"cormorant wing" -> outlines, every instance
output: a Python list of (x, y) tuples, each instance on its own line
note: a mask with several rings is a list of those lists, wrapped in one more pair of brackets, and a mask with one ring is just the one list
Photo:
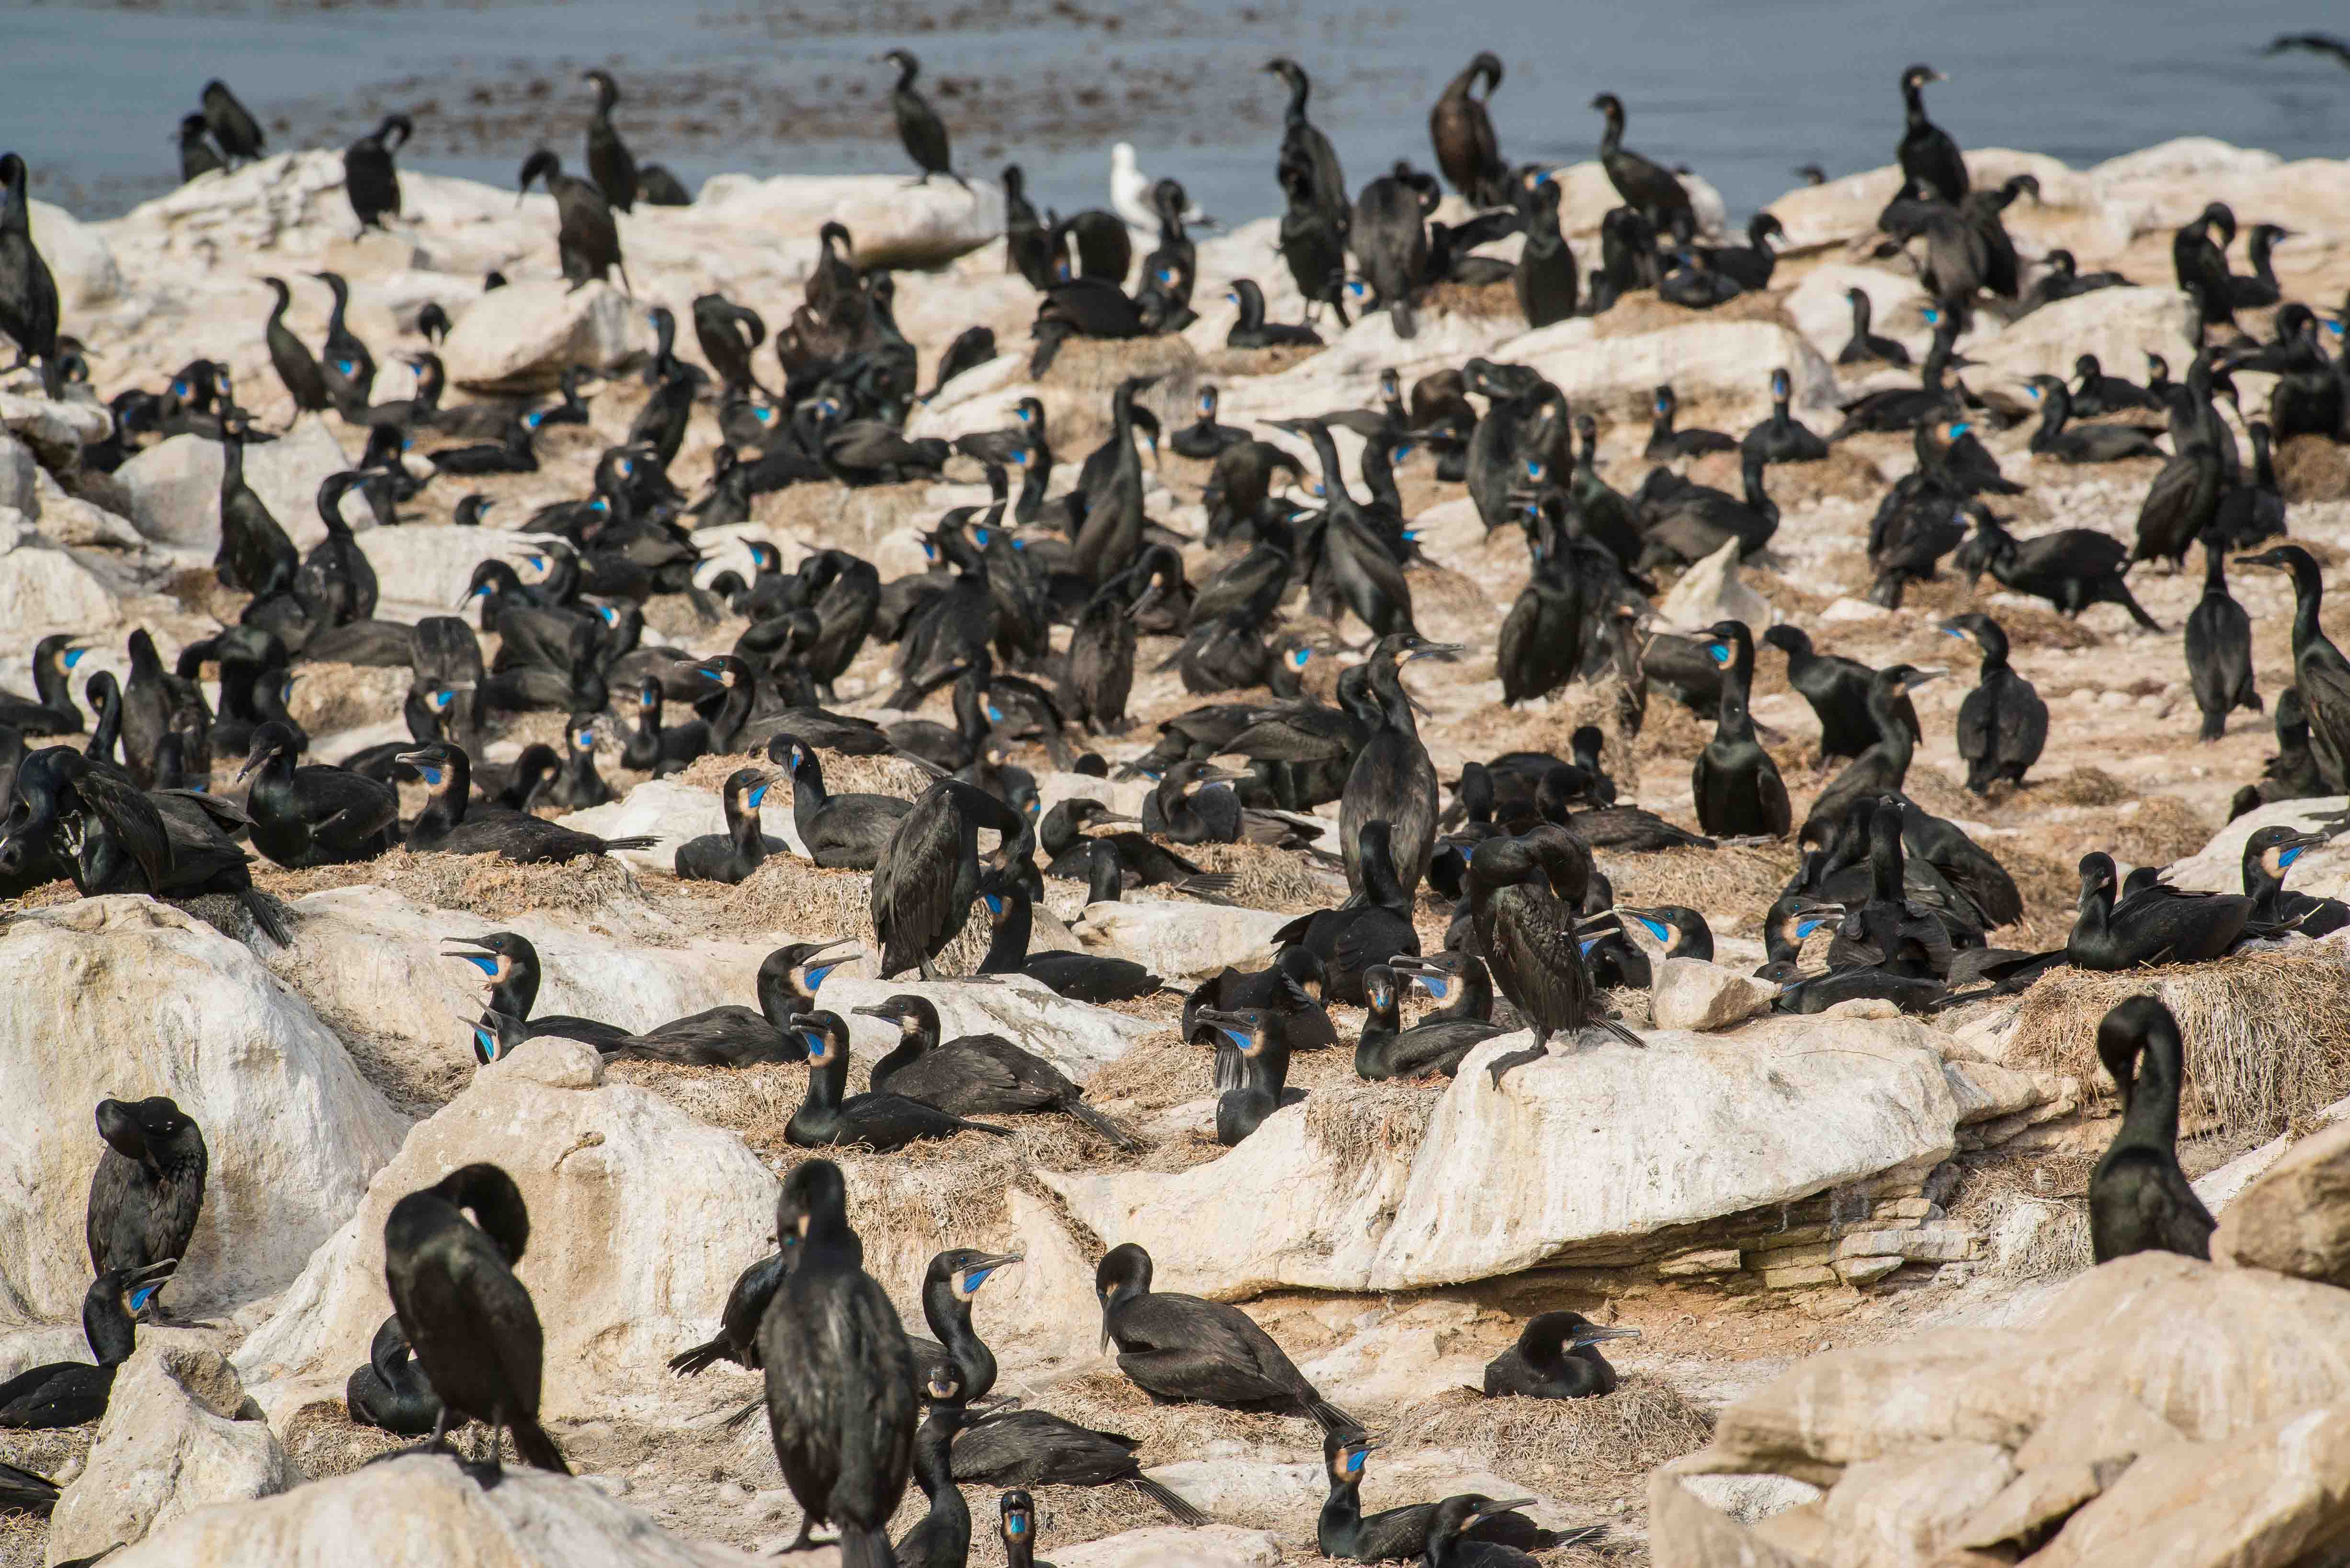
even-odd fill
[(1136, 1363), (1143, 1366), (1150, 1390), (1221, 1404), (1296, 1398), (1305, 1381), (1277, 1345), (1239, 1309), (1188, 1296), (1153, 1293), (1131, 1301), (1118, 1314), (1119, 1364), (1131, 1376)]

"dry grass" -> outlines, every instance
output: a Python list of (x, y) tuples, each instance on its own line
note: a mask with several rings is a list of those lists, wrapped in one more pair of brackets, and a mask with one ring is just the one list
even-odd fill
[[(1655, 291), (1643, 289), (1623, 294), (1613, 307), (1593, 319), (1597, 339), (1626, 337), (1690, 325), (1736, 321), (1766, 321), (1793, 328), (1794, 324), (1783, 306), (1787, 290), (1743, 293), (1711, 309), (1696, 310), (1663, 300)], [(1648, 395), (1644, 388), (1634, 400), (1643, 423), (1648, 416)], [(1703, 421), (1688, 417), (1688, 404), (1684, 403), (1682, 423), (1695, 427)], [(1759, 384), (1754, 392), (1758, 400), (1768, 389)]]
[[(378, 1457), (399, 1450), (418, 1441), (352, 1421), (340, 1399), (321, 1399), (300, 1407), (283, 1431), (283, 1442), (289, 1458), (307, 1478), (316, 1480), (351, 1473)], [(463, 1432), (453, 1434), (463, 1443)]]
[[(933, 778), (916, 764), (896, 756), (859, 756), (817, 748), (827, 794), (879, 794), (916, 800), (927, 788)], [(673, 778), (685, 787), (707, 789), (715, 796), (731, 774), (745, 766), (766, 765), (781, 784), (788, 784), (788, 775), (779, 765), (766, 764), (746, 754), (703, 755)]]
[[(1811, 462), (1773, 464), (1766, 472), (1765, 487), (1775, 503), (1789, 512), (1814, 506), (1825, 499), (1874, 503), (1887, 484), (1877, 464), (1860, 451), (1842, 443), (1830, 449), (1828, 457)], [(1783, 599), (1777, 591), (1763, 590), (1775, 607), (1791, 613), (1801, 607), (1800, 599)], [(1739, 490), (1740, 480), (1731, 478), (1732, 492)], [(1825, 608), (1826, 600), (1821, 597), (1814, 608)]]
[(2126, 864), (2161, 866), (2199, 852), (2210, 839), (2215, 827), (2181, 799), (2171, 794), (2150, 795), (2115, 813), (2109, 836), (2110, 852)]
[(1472, 318), (1523, 321), (1524, 317), (1513, 279), (1482, 285), (1471, 285), (1447, 281), (1438, 283), (1422, 292), (1419, 309), (1428, 317), (1449, 314)]
[(2287, 440), (2273, 453), (2279, 490), (2288, 504), (2337, 500), (2350, 493), (2350, 452), (2320, 435), (2301, 435)]
[(1252, 1449), (1303, 1454), (1319, 1452), (1321, 1434), (1315, 1423), (1302, 1417), (1238, 1412), (1203, 1405), (1157, 1406), (1119, 1371), (1103, 1368), (1054, 1383), (1048, 1398), (1035, 1403), (1071, 1420), (1139, 1439), (1138, 1458), (1145, 1468), (1200, 1457), (1217, 1443), (1236, 1443)]
[[(1300, 853), (1261, 845), (1240, 843), (1228, 845), (1208, 844), (1181, 846), (1179, 851), (1207, 872), (1231, 874), (1239, 880), (1222, 898), (1253, 909), (1301, 913), (1332, 907), (1347, 896), (1342, 875), (1336, 885)], [(1324, 837), (1335, 846), (1335, 828)]]
[[(35, 1430), (0, 1430), (0, 1460), (65, 1483), (59, 1472), (86, 1460), (98, 1428), (93, 1425), (72, 1428)], [(0, 1568), (40, 1568), (45, 1562), (49, 1534), (49, 1520), (26, 1513), (0, 1511)]]
[[(1414, 1158), (1445, 1086), (1444, 1080), (1432, 1079), (1360, 1082), (1322, 1089), (1310, 1095), (1305, 1104), (1307, 1137), (1333, 1158), (1340, 1171), (1354, 1171), (1375, 1156), (1407, 1164)], [(1347, 1054), (1343, 1047), (1323, 1054), (1336, 1057)]]
[(1451, 1389), (1406, 1413), (1386, 1439), (1392, 1447), (1418, 1446), (1466, 1449), (1512, 1477), (1558, 1495), (1579, 1496), (1608, 1489), (1638, 1489), (1653, 1469), (1706, 1445), (1712, 1434), (1714, 1420), (1708, 1411), (1669, 1383), (1632, 1376), (1611, 1396), (1584, 1399), (1487, 1398), (1470, 1389)]
[(1287, 345), (1252, 348), (1226, 347), (1211, 350), (1197, 357), (1196, 373), (1204, 377), (1231, 379), (1262, 377), (1280, 373), (1322, 352), (1322, 348), (1310, 345)]
[(1617, 904), (1637, 906), (1679, 905), (1709, 913), (1736, 913), (1736, 925), (1721, 930), (1721, 935), (1760, 936), (1763, 913), (1794, 875), (1800, 860), (1791, 840), (1764, 846), (1672, 849), (1637, 855), (1603, 854), (1597, 861), (1615, 888)]
[(2186, 1044), (2189, 1084), (2214, 1116), (2233, 1128), (2275, 1136), (2295, 1116), (2306, 1115), (2350, 1092), (2350, 971), (2331, 950), (2293, 949), (2237, 955), (2217, 962), (2106, 973), (2059, 969), (2042, 979), (2022, 996), (2011, 1061), (2070, 1075), (2103, 1092), (2111, 1088), (2095, 1053), (2095, 1030), (2106, 1013), (2127, 997), (2152, 993), (2176, 1015)]
[(2034, 804), (2089, 807), (2113, 805), (2131, 797), (2132, 791), (2118, 780), (2095, 766), (2081, 765), (2056, 778), (2033, 786)]
[(464, 911), (492, 919), (525, 911), (545, 909), (586, 916), (631, 905), (641, 908), (645, 891), (628, 866), (606, 857), (587, 857), (566, 865), (515, 865), (495, 855), (414, 854), (400, 848), (363, 865), (326, 867), (296, 871), (255, 867), (255, 886), (287, 902), (320, 889), (353, 886), (377, 886), (395, 891), (421, 907)]
[(286, 711), (309, 735), (318, 736), (399, 717), (413, 676), (408, 668), (305, 662), (296, 668)]

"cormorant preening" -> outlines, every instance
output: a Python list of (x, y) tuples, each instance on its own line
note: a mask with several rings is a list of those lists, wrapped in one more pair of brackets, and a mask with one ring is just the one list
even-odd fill
[(2045, 746), (2049, 711), (2033, 685), (2008, 664), (2009, 639), (1995, 619), (1979, 613), (1967, 613), (1943, 621), (1941, 629), (1956, 637), (1973, 637), (1982, 653), (1977, 686), (1962, 701), (1957, 722), (1956, 737), (1959, 753), (1968, 764), (1968, 787), (1979, 794), (1986, 793), (1991, 783), (2003, 780), (2019, 787)]
[(1689, 214), (1691, 203), (1686, 187), (1670, 171), (1621, 145), (1627, 118), (1622, 101), (1613, 93), (1603, 93), (1593, 99), (1590, 108), (1604, 114), (1606, 125), (1599, 149), (1600, 160), (1612, 184), (1628, 206), (1639, 212), (1655, 231), (1662, 232), (1671, 228), (1673, 213)]
[(596, 105), (588, 125), (586, 159), (589, 173), (609, 207), (619, 212), (631, 212), (640, 182), (635, 159), (611, 122), (610, 112), (619, 100), (619, 92), (611, 75), (601, 68), (584, 71), (581, 79), (595, 85)]
[(210, 141), (210, 127), (202, 112), (192, 112), (182, 117), (178, 135), (181, 179), (183, 184), (203, 174), (221, 171), (227, 167)]
[(1437, 1502), (1427, 1528), (1427, 1541), (1421, 1558), (1422, 1568), (1536, 1568), (1537, 1559), (1515, 1547), (1474, 1538), (1470, 1532), (1482, 1521), (1534, 1503), (1537, 1500), (1525, 1498), (1495, 1501), (1478, 1494), (1458, 1494)]
[[(1510, 202), (1509, 169), (1501, 155), (1485, 101), (1503, 81), (1503, 63), (1492, 52), (1480, 52), (1446, 87), (1430, 113), (1430, 130), (1437, 162), (1446, 180), (1471, 204), (1482, 207), (1500, 206)], [(1475, 97), (1475, 88), (1482, 78), (1486, 99)]]
[(2207, 560), (2203, 594), (2185, 623), (2184, 648), (2190, 685), (2202, 717), (2199, 739), (2210, 742), (2225, 734), (2227, 714), (2237, 707), (2263, 711), (2252, 669), (2251, 620), (2245, 609), (2230, 596), (2225, 577), (2225, 547), (2222, 540), (2208, 534), (2202, 542)]
[(2092, 1251), (2097, 1262), (2142, 1251), (2165, 1251), (2208, 1261), (2214, 1220), (2184, 1175), (2176, 1154), (2179, 1106), (2185, 1071), (2184, 1049), (2177, 1023), (2168, 1008), (2150, 994), (2123, 1001), (2102, 1019), (2097, 1032), (2097, 1054), (2120, 1090), (2123, 1105), (2122, 1125), (2088, 1183)]
[(862, 1271), (862, 1244), (847, 1222), (844, 1181), (837, 1165), (811, 1158), (786, 1177), (778, 1200), (775, 1232), (790, 1264), (762, 1317), (757, 1341), (765, 1377), (768, 1417), (778, 1465), (805, 1513), (796, 1546), (806, 1546), (812, 1525), (820, 1521), (838, 1528), (843, 1568), (887, 1568), (892, 1560), (885, 1531), (905, 1489), (911, 1466), (917, 1405), (912, 1358), (899, 1318), (883, 1289)]
[(1540, 1314), (1527, 1323), (1514, 1345), (1487, 1364), (1482, 1387), (1487, 1397), (1513, 1397), (1560, 1399), (1607, 1395), (1617, 1387), (1617, 1374), (1596, 1346), (1609, 1340), (1639, 1337), (1638, 1328), (1600, 1326), (1575, 1312), (1557, 1311)]
[(1082, 1089), (1047, 1061), (996, 1034), (966, 1035), (941, 1044), (941, 1029), (936, 1007), (924, 997), (904, 993), (851, 1012), (889, 1021), (900, 1030), (900, 1044), (872, 1067), (868, 1088), (915, 1099), (953, 1115), (1017, 1114), (1047, 1110), (1063, 1110), (1122, 1148), (1137, 1148), (1142, 1146), (1110, 1118), (1084, 1103)]
[(870, 894), (870, 913), (883, 947), (878, 977), (887, 981), (910, 968), (919, 968), (924, 980), (939, 978), (931, 962), (962, 927), (980, 887), (976, 838), (983, 827), (999, 833), (1007, 846), (1023, 833), (1024, 823), (1017, 813), (986, 791), (949, 779), (932, 784), (890, 835), (877, 863)]
[(1704, 651), (1723, 671), (1715, 733), (1695, 761), (1691, 775), (1695, 809), (1704, 834), (1715, 836), (1785, 836), (1793, 817), (1785, 789), (1775, 764), (1756, 737), (1748, 702), (1753, 666), (1753, 649), (1750, 630), (1742, 621), (1725, 620), (1711, 626)]
[(45, 389), (53, 397), (61, 394), (64, 372), (58, 361), (59, 296), (52, 272), (35, 244), (30, 226), (28, 170), (23, 159), (14, 151), (0, 155), (0, 333), (14, 341), (18, 350), (17, 367), (39, 361)]
[(1112, 1248), (1097, 1265), (1096, 1290), (1102, 1307), (1103, 1348), (1116, 1340), (1119, 1367), (1156, 1403), (1201, 1402), (1233, 1409), (1301, 1414), (1315, 1420), (1326, 1430), (1362, 1430), (1361, 1423), (1323, 1398), (1272, 1338), (1239, 1308), (1180, 1293), (1152, 1292), (1152, 1260), (1140, 1245), (1127, 1243)]
[(557, 250), (561, 270), (575, 290), (591, 279), (605, 280), (615, 266), (619, 270), (624, 289), (632, 294), (609, 204), (598, 185), (563, 172), (558, 154), (544, 148), (532, 153), (521, 167), (518, 190), (525, 193), (542, 175), (558, 210)]
[(919, 1140), (951, 1137), (968, 1129), (1011, 1137), (1011, 1129), (965, 1119), (902, 1095), (886, 1092), (847, 1096), (849, 1056), (847, 1027), (837, 1012), (818, 1012), (795, 1014), (790, 1023), (806, 1042), (809, 1075), (803, 1104), (787, 1121), (786, 1140), (799, 1147), (862, 1147), (878, 1153), (893, 1152)]
[(1969, 173), (1955, 140), (1927, 118), (1921, 91), (1924, 84), (1947, 80), (1946, 76), (1920, 63), (1906, 68), (1898, 81), (1905, 103), (1906, 129), (1897, 151), (1908, 190), (1926, 199), (1957, 204), (1970, 191)]
[(514, 1179), (495, 1165), (476, 1162), (398, 1200), (386, 1217), (384, 1235), (386, 1281), (401, 1330), (442, 1408), (433, 1425), (431, 1448), (442, 1451), (452, 1419), (474, 1419), (493, 1428), (491, 1473), (499, 1469), (503, 1429), (511, 1429), (519, 1460), (568, 1476), (570, 1467), (538, 1421), (544, 1334), (530, 1294), (511, 1272), (523, 1256), (530, 1235), (527, 1210)]
[(344, 153), (346, 194), (362, 230), (381, 226), (382, 216), (401, 213), (401, 192), (392, 154), (413, 135), (413, 123), (406, 114), (388, 114), (374, 130), (351, 142)]
[(1479, 844), (1470, 858), (1467, 884), (1472, 929), (1497, 986), (1534, 1030), (1533, 1046), (1494, 1057), (1487, 1068), (1495, 1086), (1513, 1068), (1545, 1056), (1551, 1036), (1596, 1027), (1628, 1044), (1640, 1045), (1639, 1037), (1603, 1016), (1582, 957), (1575, 924), (1593, 876), (1590, 851), (1569, 828), (1544, 822), (1519, 837), (1494, 837)]
[(203, 1204), (209, 1158), (201, 1127), (169, 1097), (156, 1096), (138, 1101), (101, 1100), (95, 1110), (98, 1131), (108, 1146), (92, 1177), (86, 1217), (86, 1239), (94, 1272), (141, 1269), (163, 1260), (185, 1257)]
[(2320, 627), (2324, 581), (2317, 561), (2302, 546), (2287, 544), (2251, 556), (2239, 557), (2236, 565), (2261, 566), (2290, 572), (2296, 593), (2292, 638), (2295, 688), (2308, 717), (2312, 753), (2328, 791), (2340, 791), (2350, 777), (2350, 662)]
[(902, 144), (922, 173), (912, 183), (927, 183), (932, 174), (945, 174), (968, 191), (968, 182), (952, 169), (949, 134), (943, 121), (914, 85), (920, 66), (907, 49), (890, 49), (879, 58), (897, 67), (899, 75), (890, 95), (891, 109)]
[(49, 1429), (80, 1426), (98, 1420), (105, 1414), (116, 1372), (135, 1348), (134, 1317), (162, 1287), (177, 1266), (177, 1258), (165, 1258), (138, 1268), (114, 1268), (100, 1272), (85, 1294), (81, 1323), (96, 1363), (55, 1363), (36, 1366), (0, 1384), (0, 1429)]
[(372, 1338), (368, 1362), (353, 1371), (346, 1384), (346, 1407), (350, 1420), (408, 1437), (425, 1436), (442, 1419), (442, 1405), (414, 1357), (396, 1313), (386, 1317)]
[(207, 83), (201, 92), (202, 111), (213, 138), (231, 163), (262, 158), (265, 151), (265, 136), (256, 120), (224, 82), (215, 79)]
[(400, 844), (398, 792), (395, 787), (339, 766), (296, 765), (297, 735), (291, 726), (273, 719), (255, 729), (238, 780), (253, 778), (246, 803), (254, 846), (276, 864), (293, 869), (369, 861)]

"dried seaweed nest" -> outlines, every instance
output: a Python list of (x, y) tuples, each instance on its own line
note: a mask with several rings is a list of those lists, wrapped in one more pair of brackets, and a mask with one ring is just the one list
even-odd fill
[(2275, 449), (2274, 464), (2279, 490), (2288, 504), (2336, 500), (2350, 493), (2350, 452), (2322, 435), (2302, 435), (2290, 438)]
[[(918, 799), (932, 781), (932, 775), (903, 758), (888, 755), (860, 756), (816, 747), (827, 794), (875, 794)], [(763, 754), (733, 753), (704, 755), (673, 776), (674, 782), (690, 788), (708, 789), (714, 797), (733, 773), (746, 766), (765, 766), (778, 774), (779, 784), (789, 782), (780, 768), (767, 763)]]
[(2152, 993), (2172, 1010), (2186, 1044), (2188, 1085), (2212, 1114), (2230, 1127), (2275, 1136), (2295, 1117), (2307, 1115), (2350, 1092), (2350, 967), (2334, 949), (2300, 945), (2286, 949), (2239, 954), (2216, 962), (2106, 973), (2063, 968), (2045, 975), (2022, 994), (2009, 1057), (2015, 1064), (2067, 1074), (2102, 1093), (2110, 1087), (2095, 1052), (2095, 1030), (2106, 1012), (2128, 997)]
[[(1376, 1155), (1407, 1165), (1415, 1156), (1445, 1088), (1443, 1079), (1364, 1082), (1323, 1088), (1309, 1095), (1305, 1105), (1306, 1137), (1333, 1158), (1339, 1169), (1352, 1172)], [(1343, 1055), (1344, 1047), (1324, 1054)]]
[[(663, 929), (671, 942), (699, 938), (756, 940), (781, 935), (856, 938), (870, 954), (879, 951), (870, 915), (870, 873), (817, 867), (789, 854), (775, 854), (743, 882), (733, 886), (655, 874), (644, 885), (662, 895)], [(941, 975), (975, 972), (993, 934), (983, 906), (975, 901), (963, 927), (932, 961)]]
[[(300, 1407), (284, 1430), (284, 1445), (287, 1455), (304, 1477), (316, 1480), (351, 1473), (376, 1459), (411, 1446), (412, 1439), (352, 1421), (341, 1399), (320, 1398)], [(451, 1435), (463, 1445), (464, 1433), (462, 1428)], [(475, 1428), (474, 1437), (486, 1437), (486, 1428)]]
[(551, 909), (583, 915), (622, 909), (649, 913), (643, 887), (624, 862), (607, 857), (589, 857), (561, 865), (515, 865), (494, 854), (463, 856), (395, 849), (369, 863), (295, 870), (255, 865), (253, 879), (256, 888), (288, 903), (310, 892), (349, 886), (375, 886), (395, 891), (421, 907), (464, 911), (488, 918), (501, 918), (526, 910)]
[(1760, 936), (1763, 913), (1794, 875), (1800, 862), (1792, 840), (1766, 845), (1726, 846), (1711, 850), (1690, 846), (1635, 855), (1600, 854), (1597, 866), (1609, 878), (1620, 906), (1679, 905), (1709, 914), (1736, 915), (1736, 925), (1721, 929), (1720, 935)]
[[(1301, 853), (1262, 845), (1237, 843), (1178, 846), (1178, 851), (1206, 872), (1233, 875), (1239, 880), (1222, 898), (1251, 909), (1301, 913), (1332, 907), (1347, 896), (1342, 877), (1336, 886)], [(1335, 824), (1321, 840), (1335, 852), (1336, 833)]]
[(2120, 781), (2093, 765), (2078, 765), (2061, 776), (2033, 785), (2035, 803), (2047, 805), (2100, 806), (2112, 805), (2130, 798), (2133, 792)]
[(1559, 1495), (1586, 1495), (1598, 1489), (1637, 1487), (1653, 1469), (1703, 1447), (1713, 1436), (1712, 1414), (1672, 1384), (1628, 1372), (1615, 1393), (1605, 1397), (1573, 1400), (1489, 1398), (1469, 1388), (1450, 1389), (1404, 1413), (1387, 1438), (1390, 1447), (1417, 1446), (1465, 1449), (1512, 1476)]
[(1508, 279), (1477, 286), (1451, 281), (1439, 282), (1421, 292), (1419, 309), (1428, 317), (1449, 314), (1481, 319), (1525, 319), (1513, 279)]
[(296, 667), (286, 708), (291, 716), (307, 734), (321, 735), (399, 717), (413, 676), (408, 668), (306, 662)]
[[(1710, 309), (1697, 310), (1665, 300), (1652, 289), (1640, 289), (1623, 294), (1613, 307), (1593, 319), (1596, 339), (1634, 337), (1679, 327), (1721, 322), (1768, 321), (1794, 330), (1794, 324), (1783, 306), (1789, 290), (1748, 291)], [(1641, 389), (1634, 395), (1627, 392), (1625, 404), (1644, 423), (1648, 414), (1648, 393)], [(1705, 422), (1690, 413), (1697, 400), (1690, 399), (1682, 403), (1683, 424), (1693, 427)], [(1757, 386), (1752, 400), (1759, 401), (1768, 389)]]

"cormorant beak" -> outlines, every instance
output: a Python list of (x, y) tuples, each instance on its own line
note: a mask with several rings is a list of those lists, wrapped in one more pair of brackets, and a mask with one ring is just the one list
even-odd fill
[(1947, 670), (1939, 666), (1915, 670), (1903, 682), (1904, 691), (1914, 690), (1940, 678), (1947, 674)]
[(853, 1015), (868, 1016), (897, 1023), (902, 1022), (905, 1015), (885, 1003), (853, 1007), (849, 1010)]
[(1567, 1348), (1571, 1350), (1612, 1340), (1641, 1337), (1641, 1330), (1630, 1327), (1606, 1327), (1591, 1325), (1576, 1331), (1569, 1341)]
[(279, 753), (282, 748), (274, 745), (255, 749), (240, 769), (235, 777), (235, 782), (241, 782), (265, 763)]
[(1221, 769), (1210, 769), (1198, 774), (1195, 783), (1202, 784), (1238, 782), (1251, 779), (1255, 776), (1250, 772)]
[(1110, 814), (1103, 814), (1090, 818), (1087, 826), (1140, 826), (1139, 819), (1134, 816)]
[(1451, 644), (1424, 644), (1407, 654), (1405, 661), (1410, 662), (1424, 659), (1432, 659), (1449, 662), (1456, 659), (1466, 651), (1465, 645)]

